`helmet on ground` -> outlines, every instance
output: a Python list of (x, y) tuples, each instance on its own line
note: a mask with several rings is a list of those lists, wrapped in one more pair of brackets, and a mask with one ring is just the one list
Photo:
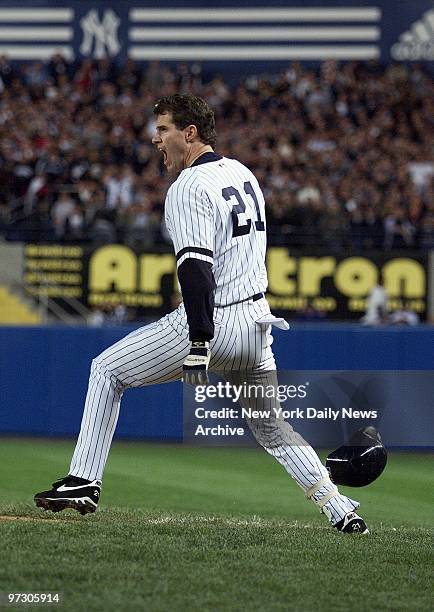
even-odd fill
[(326, 462), (326, 467), (330, 475), (331, 480), (336, 484), (357, 487), (365, 486), (377, 479), (384, 470), (387, 460), (387, 452), (382, 442), (381, 437), (374, 427), (369, 426), (357, 430), (346, 443), (328, 455)]

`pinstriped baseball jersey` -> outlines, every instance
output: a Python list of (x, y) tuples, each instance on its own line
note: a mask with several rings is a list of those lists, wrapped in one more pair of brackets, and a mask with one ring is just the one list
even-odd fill
[(247, 167), (235, 160), (224, 158), (184, 169), (167, 193), (165, 207), (165, 222), (173, 241), (178, 267), (187, 258), (194, 258), (211, 263), (216, 284), (215, 304), (225, 305), (244, 300), (258, 293), (265, 292), (267, 285), (267, 276), (265, 264), (266, 238), (265, 205), (263, 194), (256, 179)]

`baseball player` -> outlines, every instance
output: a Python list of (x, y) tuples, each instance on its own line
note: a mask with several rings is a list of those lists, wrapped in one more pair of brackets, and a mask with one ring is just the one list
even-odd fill
[[(177, 309), (156, 322), (136, 330), (100, 354), (92, 363), (81, 428), (68, 475), (55, 482), (50, 490), (35, 494), (36, 505), (55, 512), (72, 507), (83, 514), (96, 511), (101, 489), (103, 472), (118, 418), (121, 398), (125, 389), (182, 379), (195, 383), (209, 368), (216, 371), (249, 371), (254, 374), (275, 375), (276, 367), (272, 350), (271, 325), (287, 329), (287, 322), (274, 317), (264, 296), (267, 286), (265, 201), (260, 187), (253, 173), (238, 161), (220, 156), (214, 150), (216, 139), (214, 113), (203, 99), (189, 95), (173, 95), (159, 99), (154, 109), (156, 124), (153, 143), (163, 156), (165, 168), (176, 178), (168, 191), (165, 203), (165, 222), (173, 241), (183, 302)], [(272, 422), (249, 423), (258, 441), (284, 468), (335, 527), (342, 532), (368, 532), (365, 522), (354, 511), (359, 504), (338, 492), (314, 450), (286, 423), (276, 419)]]

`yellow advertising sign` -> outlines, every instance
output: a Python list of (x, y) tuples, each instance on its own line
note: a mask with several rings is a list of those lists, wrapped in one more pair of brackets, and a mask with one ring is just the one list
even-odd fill
[(347, 311), (362, 312), (366, 309), (366, 298), (381, 274), (384, 280), (384, 286), (390, 298), (391, 310), (402, 308), (404, 302), (417, 312), (423, 312), (426, 307), (426, 267), (423, 261), (414, 258), (388, 255), (372, 257), (352, 256), (347, 257), (323, 256), (291, 255), (286, 248), (275, 247), (268, 250), (267, 257), (267, 267), (269, 282), (269, 291), (268, 298), (271, 306), (277, 309), (300, 310), (310, 304), (319, 310), (332, 312), (343, 307), (338, 304), (345, 297)]
[[(330, 318), (356, 318), (366, 309), (366, 298), (380, 276), (384, 278), (384, 286), (390, 298), (391, 310), (402, 308), (404, 304), (422, 315), (426, 309), (426, 261), (424, 256), (410, 256), (388, 253), (367, 256), (353, 255), (347, 257), (327, 254), (316, 256), (291, 254), (286, 247), (269, 247), (267, 254), (267, 265), (269, 284), (267, 296), (271, 306), (276, 310), (294, 312), (303, 310), (308, 305), (330, 314)], [(78, 298), (88, 305), (103, 304), (123, 304), (163, 312), (163, 306), (169, 304), (171, 296), (176, 289), (176, 261), (173, 253), (137, 253), (125, 245), (113, 244), (94, 248), (56, 245), (27, 245), (25, 253), (26, 257), (24, 279), (29, 292), (34, 295), (48, 295), (54, 298), (73, 296)]]

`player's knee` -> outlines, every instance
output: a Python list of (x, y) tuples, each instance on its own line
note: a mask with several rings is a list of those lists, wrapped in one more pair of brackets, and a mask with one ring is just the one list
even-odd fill
[(290, 444), (301, 445), (304, 441), (298, 433), (294, 431), (291, 425), (282, 419), (272, 418), (266, 419), (253, 419), (248, 421), (249, 426), (253, 434), (260, 445), (266, 448), (276, 448)]
[(131, 380), (126, 377), (126, 373), (120, 368), (115, 366), (108, 358), (105, 351), (93, 359), (91, 363), (91, 376), (103, 377), (105, 378), (120, 391), (122, 391), (129, 387), (134, 386), (131, 382)]
[(109, 369), (104, 361), (103, 352), (96, 357), (92, 360), (91, 365), (91, 373), (98, 373), (102, 374), (106, 373)]

